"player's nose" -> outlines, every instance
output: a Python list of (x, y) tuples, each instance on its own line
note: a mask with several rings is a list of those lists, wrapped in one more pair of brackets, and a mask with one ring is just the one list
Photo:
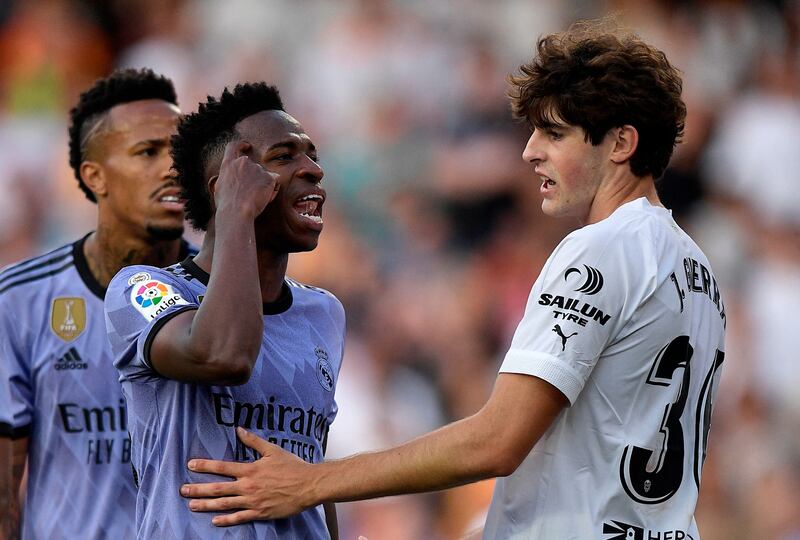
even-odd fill
[(539, 139), (540, 139), (538, 131), (534, 131), (531, 135), (527, 142), (522, 154), (522, 157), (525, 162), (532, 163), (543, 160), (544, 156)]
[(324, 171), (319, 163), (307, 155), (304, 155), (298, 173), (298, 175), (308, 179), (314, 183), (317, 184), (321, 182), (324, 176)]

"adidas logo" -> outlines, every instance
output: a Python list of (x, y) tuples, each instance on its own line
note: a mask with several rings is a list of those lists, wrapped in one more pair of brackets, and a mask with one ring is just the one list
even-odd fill
[(55, 362), (55, 370), (63, 370), (86, 369), (88, 368), (88, 363), (84, 362), (77, 350), (72, 346), (66, 353)]

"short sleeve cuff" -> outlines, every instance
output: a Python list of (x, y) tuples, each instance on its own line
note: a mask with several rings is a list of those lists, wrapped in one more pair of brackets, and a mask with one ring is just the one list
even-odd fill
[(584, 382), (575, 371), (571, 369), (561, 360), (549, 354), (515, 349), (511, 349), (507, 353), (499, 371), (503, 373), (514, 373), (535, 376), (553, 385), (568, 398), (572, 405), (583, 388)]
[(147, 366), (153, 371), (158, 374), (150, 359), (150, 350), (154, 339), (159, 330), (170, 320), (177, 315), (186, 311), (193, 310), (197, 310), (199, 306), (192, 304), (180, 306), (168, 312), (156, 319), (146, 331), (145, 335), (146, 335), (142, 350), (142, 357)]
[(4, 422), (0, 422), (0, 437), (9, 438), (14, 440), (26, 437), (29, 437), (32, 431), (32, 425), (28, 424), (24, 426), (14, 427), (10, 424)]

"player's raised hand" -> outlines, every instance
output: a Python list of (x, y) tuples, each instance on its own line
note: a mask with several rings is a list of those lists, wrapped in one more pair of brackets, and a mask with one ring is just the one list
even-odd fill
[(249, 142), (242, 140), (235, 140), (227, 143), (224, 153), (219, 175), (213, 187), (214, 198), (217, 210), (230, 210), (243, 212), (245, 216), (254, 220), (275, 197), (278, 189), (277, 179), (279, 175), (268, 171), (260, 164), (250, 157), (252, 146)]
[(309, 473), (312, 465), (239, 427), (236, 432), (242, 442), (262, 455), (261, 459), (251, 463), (240, 463), (199, 459), (189, 460), (188, 467), (191, 471), (231, 477), (234, 481), (211, 483), (185, 484), (180, 488), (181, 495), (190, 499), (189, 508), (196, 512), (234, 512), (228, 514), (216, 516), (211, 520), (215, 526), (229, 526), (256, 520), (275, 519), (297, 514), (312, 505), (304, 501), (304, 491), (309, 485)]

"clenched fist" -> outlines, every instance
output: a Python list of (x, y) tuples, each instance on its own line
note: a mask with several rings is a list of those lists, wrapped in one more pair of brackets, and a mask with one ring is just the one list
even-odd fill
[(253, 221), (276, 196), (278, 191), (277, 174), (268, 171), (248, 155), (253, 148), (249, 142), (241, 140), (227, 142), (218, 178), (211, 185), (217, 211), (231, 211), (240, 212)]

